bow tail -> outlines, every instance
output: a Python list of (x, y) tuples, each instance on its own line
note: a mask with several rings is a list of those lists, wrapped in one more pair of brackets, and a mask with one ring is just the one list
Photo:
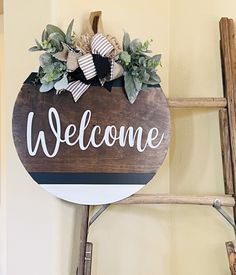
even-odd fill
[(90, 84), (86, 84), (82, 82), (79, 80), (77, 81), (70, 82), (66, 88), (67, 91), (71, 92), (75, 102), (77, 102), (80, 97), (85, 93), (90, 86)]

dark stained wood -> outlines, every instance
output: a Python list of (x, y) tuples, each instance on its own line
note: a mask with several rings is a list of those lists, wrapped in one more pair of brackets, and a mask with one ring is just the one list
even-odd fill
[[(77, 103), (74, 102), (72, 96), (69, 92), (65, 92), (58, 96), (54, 92), (44, 93), (43, 94), (38, 91), (38, 87), (28, 84), (24, 84), (17, 98), (14, 109), (13, 118), (13, 135), (18, 154), (21, 160), (28, 172), (92, 172), (121, 173), (138, 172), (143, 173), (156, 172), (162, 163), (166, 155), (170, 136), (170, 117), (169, 110), (165, 96), (160, 88), (149, 88), (148, 91), (141, 92), (138, 98), (134, 104), (130, 104), (127, 99), (123, 88), (113, 88), (111, 93), (105, 89), (100, 87), (92, 87), (81, 97)], [(26, 124), (28, 113), (34, 111), (35, 115), (34, 120), (34, 129), (33, 144), (35, 144), (39, 130), (45, 130), (48, 144), (54, 145), (55, 139), (48, 124), (47, 114), (50, 107), (55, 107), (59, 114), (61, 121), (63, 134), (65, 127), (72, 123), (79, 127), (81, 117), (85, 110), (92, 110), (92, 115), (90, 124), (86, 130), (85, 140), (88, 140), (93, 127), (96, 123), (104, 130), (107, 125), (114, 125), (119, 129), (122, 124), (126, 127), (133, 126), (135, 130), (141, 125), (144, 130), (144, 137), (146, 137), (149, 130), (153, 127), (157, 127), (161, 133), (165, 132), (165, 136), (160, 147), (156, 149), (147, 148), (143, 153), (138, 152), (136, 148), (132, 148), (127, 145), (125, 148), (120, 147), (117, 141), (113, 148), (103, 145), (99, 148), (90, 147), (85, 151), (81, 151), (78, 145), (71, 147), (65, 144), (61, 144), (60, 149), (56, 157), (47, 159), (40, 147), (36, 157), (29, 156), (26, 144)]]
[(85, 260), (84, 275), (91, 275), (92, 267), (92, 258), (93, 244), (89, 242), (88, 241), (86, 245)]
[(235, 248), (233, 242), (226, 242), (226, 247), (229, 261), (229, 265), (231, 273), (231, 275), (236, 275), (236, 257)]
[(225, 194), (231, 195), (234, 194), (233, 178), (232, 169), (231, 149), (230, 146), (229, 126), (228, 117), (228, 113), (226, 109), (220, 109), (219, 112), (220, 135), (221, 139), (222, 162), (223, 166), (224, 183), (225, 187)]
[(80, 228), (80, 235), (79, 254), (78, 265), (77, 274), (75, 275), (84, 275), (85, 265), (85, 261), (87, 242), (88, 230), (89, 212), (89, 206), (85, 205), (82, 205), (81, 212), (80, 221), (81, 219)]
[(90, 13), (89, 22), (89, 28), (91, 28), (90, 32), (94, 34), (99, 33), (97, 32), (104, 33), (103, 28), (102, 15), (102, 11), (95, 11)]
[[(234, 186), (234, 190), (236, 190), (235, 186), (236, 184), (236, 58), (235, 39), (234, 24), (232, 19), (222, 18), (220, 21), (220, 43), (222, 62), (223, 81), (224, 87), (224, 93), (227, 100), (227, 105), (229, 124), (229, 129), (231, 150), (232, 168)], [(234, 218), (236, 218), (236, 210), (234, 207)]]
[(99, 16), (95, 16), (93, 20), (93, 23), (92, 28), (95, 34), (98, 32), (98, 26)]

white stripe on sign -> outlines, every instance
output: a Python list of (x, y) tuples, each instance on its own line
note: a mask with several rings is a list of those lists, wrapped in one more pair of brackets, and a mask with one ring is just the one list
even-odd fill
[(96, 76), (96, 69), (93, 60), (92, 54), (87, 54), (80, 57), (79, 57), (78, 61), (79, 65), (83, 72), (87, 80), (91, 79)]
[(146, 185), (116, 185), (106, 184), (102, 185), (86, 184), (88, 185), (82, 184), (42, 184), (41, 187), (45, 189), (52, 194), (62, 199), (72, 202), (87, 205), (97, 205), (111, 203), (118, 201), (122, 199), (126, 198), (135, 193)]
[(75, 102), (79, 101), (78, 100), (83, 94), (90, 86), (89, 84), (86, 84), (82, 82), (79, 79), (78, 81), (74, 81), (70, 83), (69, 84), (66, 88), (66, 90), (70, 91), (72, 94)]
[(104, 57), (105, 56), (107, 55), (114, 49), (112, 44), (107, 40), (108, 39), (101, 34), (99, 33), (92, 38), (91, 46), (93, 55), (94, 54), (99, 54)]

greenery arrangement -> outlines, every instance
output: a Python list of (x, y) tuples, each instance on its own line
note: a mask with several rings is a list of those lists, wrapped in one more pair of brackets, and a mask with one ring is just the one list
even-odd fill
[[(74, 20), (72, 20), (69, 25), (65, 34), (59, 27), (49, 24), (48, 24), (42, 34), (41, 41), (35, 40), (36, 44), (28, 50), (33, 51), (43, 51), (44, 53), (40, 55), (39, 60), (40, 65), (38, 73), (38, 80), (41, 83), (40, 92), (47, 92), (54, 89), (58, 92), (66, 89), (70, 81), (69, 75), (71, 71), (68, 66), (68, 60), (58, 58), (58, 54), (62, 53), (66, 50), (75, 54), (76, 58), (88, 53), (88, 49), (91, 51), (90, 43), (93, 36), (86, 34), (78, 36), (72, 31)], [(157, 73), (157, 68), (160, 64), (161, 54), (150, 56), (151, 51), (149, 49), (150, 45), (152, 41), (147, 41), (143, 43), (138, 39), (130, 40), (130, 37), (128, 33), (124, 33), (123, 42), (123, 51), (119, 49), (117, 41), (112, 45), (115, 45), (113, 53), (107, 57), (110, 61), (111, 64), (122, 66), (122, 73), (124, 74), (125, 90), (130, 103), (134, 103), (140, 91), (148, 87), (148, 85), (154, 85), (159, 84), (161, 80)], [(114, 80), (112, 79), (108, 79), (107, 81)], [(85, 47), (81, 47), (82, 44)], [(112, 58), (114, 62), (112, 63)]]
[[(67, 71), (67, 66), (65, 60), (64, 62), (59, 60), (54, 57), (54, 54), (63, 50), (63, 43), (65, 43), (72, 48), (74, 47), (74, 42), (73, 38), (72, 31), (74, 20), (72, 20), (69, 25), (65, 34), (59, 27), (49, 24), (45, 27), (47, 28), (42, 32), (41, 43), (35, 38), (36, 46), (30, 47), (29, 51), (43, 51), (46, 53), (41, 54), (39, 58), (40, 68), (39, 66), (38, 77), (41, 83), (40, 92), (48, 92), (54, 88), (59, 91), (67, 86), (68, 82), (66, 81)], [(64, 86), (61, 82), (61, 80), (64, 80)], [(57, 85), (61, 83), (63, 85)]]
[(148, 85), (153, 85), (158, 84), (161, 82), (160, 78), (157, 73), (156, 68), (160, 63), (161, 55), (148, 56), (151, 52), (149, 49), (150, 43), (153, 41), (147, 41), (143, 43), (138, 39), (130, 40), (130, 37), (128, 33), (125, 33), (123, 39), (123, 51), (119, 55), (119, 59), (124, 69), (125, 89), (129, 100), (132, 104), (135, 101), (138, 95), (141, 90), (147, 88)]

